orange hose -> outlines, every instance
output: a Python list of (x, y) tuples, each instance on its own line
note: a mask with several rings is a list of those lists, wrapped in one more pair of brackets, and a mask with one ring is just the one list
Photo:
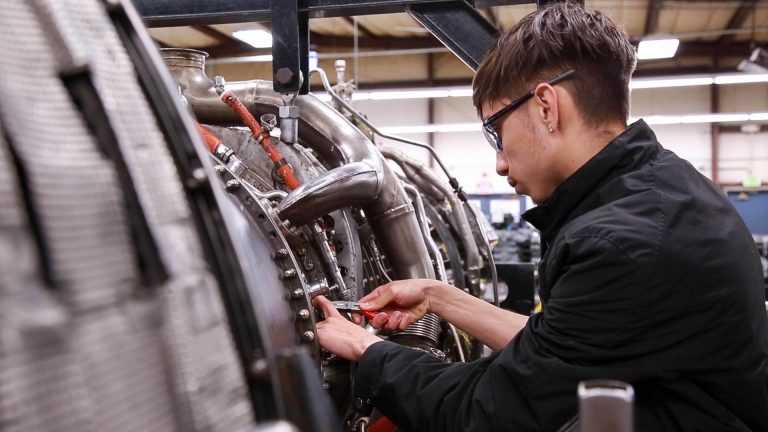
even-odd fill
[(253, 136), (261, 146), (276, 167), (277, 173), (290, 191), (297, 188), (301, 185), (294, 173), (293, 168), (287, 162), (280, 152), (272, 143), (268, 131), (263, 130), (255, 118), (242, 103), (237, 96), (229, 91), (225, 91), (221, 96), (221, 100), (225, 102), (232, 110), (236, 112), (243, 122), (251, 131)]
[(214, 154), (216, 149), (221, 142), (212, 132), (198, 123), (197, 123), (198, 130), (204, 141), (207, 147), (212, 154)]
[(394, 432), (398, 427), (387, 417), (380, 417), (372, 424), (368, 428), (368, 432)]

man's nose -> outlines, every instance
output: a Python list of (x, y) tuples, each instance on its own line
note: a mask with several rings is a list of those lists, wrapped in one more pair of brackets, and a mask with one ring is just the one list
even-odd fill
[(499, 176), (508, 177), (508, 170), (509, 166), (502, 152), (496, 152), (496, 171)]

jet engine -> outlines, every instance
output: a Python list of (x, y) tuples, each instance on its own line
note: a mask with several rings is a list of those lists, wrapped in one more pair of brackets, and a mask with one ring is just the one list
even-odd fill
[[(0, 50), (0, 251), (0, 429), (11, 431), (320, 431), (363, 430), (380, 415), (352, 399), (351, 364), (319, 349), (314, 326), (321, 318), (311, 304), (316, 295), (353, 302), (389, 280), (437, 277), (480, 297), (496, 271), (485, 234), (453, 177), (447, 181), (376, 137), (378, 130), (348, 104), (349, 86), (338, 96), (321, 70), (317, 71), (334, 101), (331, 105), (312, 95), (275, 94), (271, 81), (230, 82), (205, 76), (205, 52), (187, 50), (157, 51), (134, 8), (126, 0), (10, 0), (0, 11)], [(482, 346), (435, 315), (428, 315), (405, 330), (381, 336), (450, 362), (479, 358)]]

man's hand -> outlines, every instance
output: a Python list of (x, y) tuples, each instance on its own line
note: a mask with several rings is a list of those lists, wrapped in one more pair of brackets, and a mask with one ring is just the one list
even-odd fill
[(430, 291), (442, 285), (439, 281), (427, 279), (410, 279), (391, 282), (376, 289), (361, 299), (359, 303), (361, 309), (378, 312), (371, 322), (374, 327), (389, 330), (403, 330), (430, 311)]
[(356, 361), (360, 358), (369, 346), (377, 342), (382, 341), (382, 339), (370, 333), (363, 328), (343, 317), (330, 301), (323, 296), (318, 296), (313, 300), (313, 304), (322, 310), (325, 316), (325, 320), (318, 322), (316, 326), (316, 331), (319, 343), (323, 348), (332, 353), (347, 360)]

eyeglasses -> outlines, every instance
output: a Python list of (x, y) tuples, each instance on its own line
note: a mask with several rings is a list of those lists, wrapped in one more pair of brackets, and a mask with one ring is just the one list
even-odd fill
[[(521, 106), (527, 101), (534, 96), (534, 90), (530, 90), (529, 92), (505, 106), (484, 120), (482, 125), (484, 136), (495, 151), (502, 152), (502, 142), (499, 133), (493, 125), (502, 118)], [(546, 83), (550, 85), (555, 85), (571, 77), (575, 74), (575, 70), (571, 69), (555, 77)]]

